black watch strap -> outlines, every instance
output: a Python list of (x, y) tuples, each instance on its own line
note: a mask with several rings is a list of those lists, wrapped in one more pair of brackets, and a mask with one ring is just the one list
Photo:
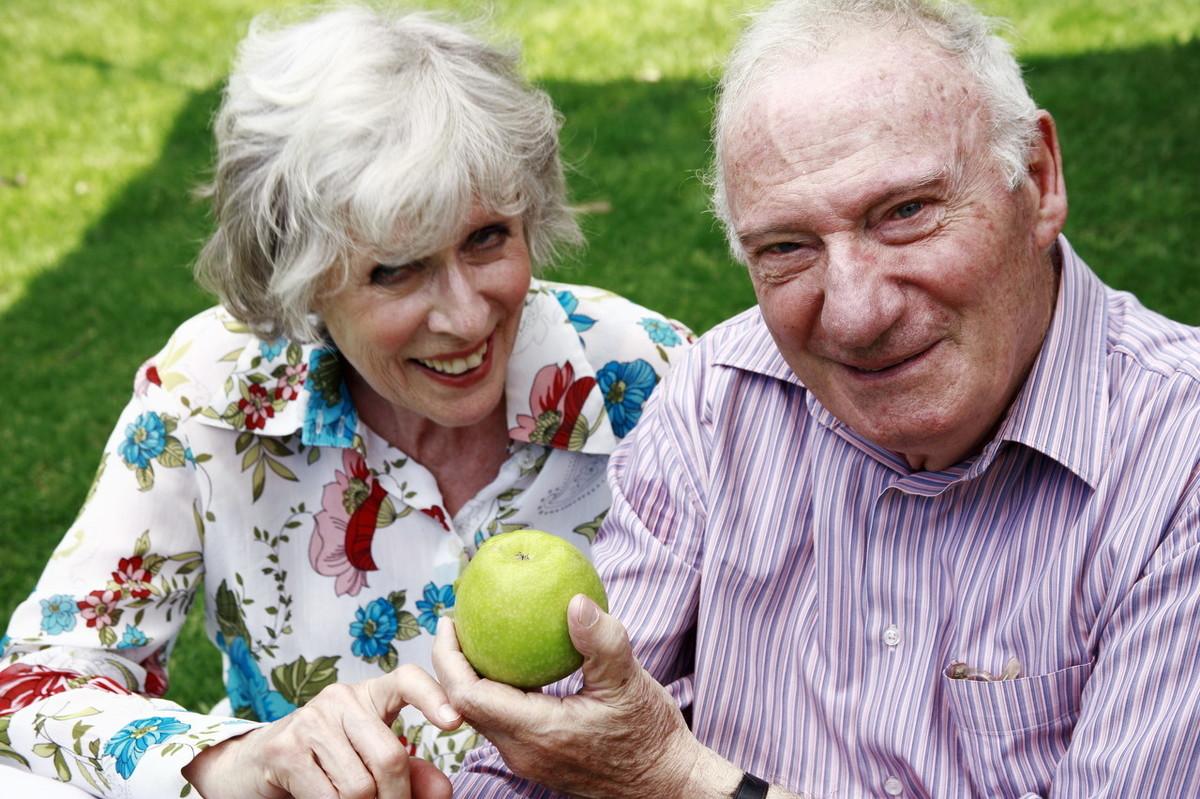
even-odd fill
[(732, 799), (765, 799), (769, 786), (767, 782), (745, 771), (737, 789), (733, 794)]

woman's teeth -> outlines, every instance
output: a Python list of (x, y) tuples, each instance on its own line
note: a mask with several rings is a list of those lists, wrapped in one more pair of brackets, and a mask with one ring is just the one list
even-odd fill
[(486, 340), (483, 345), (477, 351), (466, 357), (447, 360), (437, 359), (414, 359), (424, 366), (438, 372), (450, 375), (461, 375), (481, 365), (487, 353), (488, 347)]

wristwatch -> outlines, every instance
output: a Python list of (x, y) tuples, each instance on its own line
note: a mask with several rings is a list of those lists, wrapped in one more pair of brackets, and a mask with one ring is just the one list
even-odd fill
[(732, 795), (732, 799), (765, 799), (769, 786), (767, 782), (753, 775), (748, 772), (744, 772), (743, 776), (736, 790)]

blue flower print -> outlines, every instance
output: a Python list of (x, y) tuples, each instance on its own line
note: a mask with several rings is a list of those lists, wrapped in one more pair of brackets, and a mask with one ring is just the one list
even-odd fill
[(628, 362), (609, 361), (597, 374), (597, 383), (602, 392), (613, 431), (619, 437), (623, 437), (630, 432), (639, 420), (644, 404), (651, 394), (658, 381), (658, 377), (653, 368), (643, 358)]
[(226, 688), (231, 704), (235, 711), (248, 711), (257, 721), (270, 722), (283, 717), (295, 710), (296, 706), (277, 691), (271, 690), (245, 640), (239, 635), (227, 644), (222, 633), (217, 634), (217, 645), (228, 655), (229, 669), (226, 681)]
[(347, 386), (342, 377), (341, 359), (337, 352), (331, 348), (318, 347), (313, 350), (310, 356), (305, 388), (309, 391), (302, 438), (307, 446), (334, 446), (346, 448), (352, 446), (357, 428), (357, 414)]
[(125, 439), (118, 447), (120, 456), (130, 468), (147, 469), (151, 460), (162, 453), (166, 445), (167, 433), (162, 420), (156, 413), (148, 412), (141, 415), (125, 428)]
[(148, 643), (148, 639), (144, 632), (134, 625), (126, 625), (122, 639), (117, 645), (118, 650), (126, 649), (144, 646)]
[(264, 340), (260, 340), (259, 345), (259, 352), (263, 359), (269, 361), (277, 358), (287, 345), (287, 338), (280, 337), (270, 342)]
[(674, 347), (682, 344), (682, 339), (674, 328), (666, 322), (658, 319), (650, 318), (644, 318), (638, 323), (645, 329), (653, 343), (666, 347)]
[(575, 313), (578, 306), (578, 299), (572, 292), (565, 290), (555, 291), (555, 297), (566, 313), (570, 322), (578, 334), (587, 331), (595, 324), (595, 319), (585, 315)]
[(171, 717), (154, 716), (137, 720), (124, 726), (111, 737), (104, 748), (103, 753), (116, 759), (116, 770), (126, 781), (131, 777), (140, 759), (150, 747), (191, 729), (190, 725)]
[(0, 637), (0, 657), (5, 652), (11, 642), (11, 638), (6, 634), (2, 637)]
[(355, 638), (350, 648), (355, 656), (369, 660), (377, 658), (387, 653), (391, 642), (398, 630), (398, 620), (394, 606), (385, 598), (378, 598), (356, 611), (356, 620), (349, 625), (349, 632)]
[(436, 633), (438, 619), (446, 609), (454, 607), (455, 601), (454, 589), (452, 584), (446, 584), (439, 587), (431, 581), (423, 588), (423, 599), (416, 602), (416, 608), (421, 611), (417, 622), (430, 633)]
[(71, 595), (59, 594), (40, 600), (42, 612), (42, 619), (41, 628), (46, 633), (52, 635), (69, 632), (75, 628), (78, 609), (75, 599)]

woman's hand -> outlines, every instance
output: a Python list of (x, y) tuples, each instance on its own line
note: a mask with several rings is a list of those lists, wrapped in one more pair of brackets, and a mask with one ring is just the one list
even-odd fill
[(385, 675), (352, 685), (336, 684), (323, 689), (311, 702), (276, 722), (204, 750), (182, 772), (204, 799), (422, 799), (449, 799), (452, 791), (448, 780), (432, 763), (410, 756), (389, 727), (405, 705), (413, 705), (438, 726), (449, 731), (461, 725), (461, 716), (449, 706), (445, 692), (426, 672), (416, 666), (404, 665)]
[(475, 728), (496, 746), (513, 773), (563, 792), (586, 797), (655, 797), (700, 796), (691, 792), (692, 782), (711, 758), (725, 762), (705, 748), (689, 731), (680, 711), (665, 689), (635, 660), (624, 626), (581, 594), (573, 598), (568, 611), (571, 639), (583, 656), (583, 691), (567, 698), (528, 692), (478, 677), (461, 652), (451, 620), (441, 619), (432, 657), (437, 675), (454, 705)]

